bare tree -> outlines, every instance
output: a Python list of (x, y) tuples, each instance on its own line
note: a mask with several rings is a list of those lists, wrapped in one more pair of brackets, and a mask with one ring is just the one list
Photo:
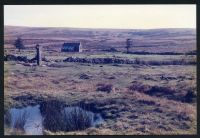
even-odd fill
[(131, 39), (127, 39), (126, 41), (126, 45), (127, 53), (129, 53), (129, 49), (132, 45), (132, 40)]
[(22, 39), (18, 37), (15, 41), (14, 43), (15, 47), (19, 49), (19, 53), (20, 51), (20, 50), (25, 48), (23, 44)]

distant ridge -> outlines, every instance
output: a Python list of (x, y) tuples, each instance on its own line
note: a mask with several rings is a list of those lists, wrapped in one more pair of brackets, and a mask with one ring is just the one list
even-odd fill
[(72, 27), (39, 27), (33, 26), (35, 27), (27, 26), (18, 26), (8, 25), (4, 25), (4, 28), (10, 27), (17, 28), (36, 28), (41, 29), (39, 28), (54, 29), (66, 29), (81, 30), (87, 30), (85, 29), (90, 30), (172, 30), (170, 29), (177, 30), (182, 30), (182, 29), (186, 30), (184, 29), (189, 30), (196, 30), (196, 28), (159, 28), (143, 29), (144, 28), (138, 29), (133, 29), (135, 28), (131, 29), (126, 28), (128, 29), (122, 28), (82, 28), (76, 27), (78, 28)]
[(128, 38), (132, 39), (134, 44), (133, 51), (136, 52), (148, 52), (152, 53), (152, 51), (157, 53), (170, 52), (175, 52), (179, 53), (190, 52), (196, 50), (196, 29), (192, 28), (168, 28), (146, 29), (109, 29), (81, 28), (59, 27), (35, 27), (13, 26), (9, 26), (5, 25), (4, 28), (4, 47), (8, 48), (8, 47), (12, 48), (14, 40), (18, 37), (22, 37), (26, 46), (29, 47), (33, 47), (37, 43), (41, 44), (46, 47), (53, 48), (61, 47), (64, 42), (83, 42), (85, 49), (90, 50), (109, 50), (109, 48), (114, 48), (123, 52), (126, 39)]

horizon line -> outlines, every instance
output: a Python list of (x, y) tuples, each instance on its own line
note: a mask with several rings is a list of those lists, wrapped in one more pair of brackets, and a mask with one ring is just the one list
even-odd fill
[(20, 27), (35, 28), (62, 28), (77, 29), (103, 29), (107, 30), (105, 29), (121, 30), (144, 30), (159, 29), (197, 29), (193, 27), (179, 27), (181, 28), (173, 27), (175, 28), (171, 27), (167, 27), (153, 28), (108, 28), (94, 27), (96, 28), (92, 27), (91, 28), (89, 27), (75, 27), (59, 26), (61, 27), (55, 26), (44, 26), (46, 27), (42, 26), (28, 26), (24, 25), (26, 26), (16, 25), (5, 25), (4, 23), (4, 27), (8, 26), (13, 27)]

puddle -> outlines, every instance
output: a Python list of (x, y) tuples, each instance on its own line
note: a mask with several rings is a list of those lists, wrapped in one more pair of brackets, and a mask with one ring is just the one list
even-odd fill
[[(27, 135), (43, 135), (43, 129), (49, 129), (44, 127), (44, 121), (46, 116), (44, 116), (41, 114), (40, 105), (35, 105), (37, 106), (29, 106), (22, 108), (12, 108), (9, 110), (10, 116), (10, 126), (13, 132), (17, 129), (15, 128), (21, 128), (25, 131), (22, 131)], [(73, 106), (75, 107), (66, 107), (62, 109), (62, 113), (64, 113), (65, 118), (64, 123), (64, 127), (68, 126), (68, 130), (67, 128), (66, 131), (70, 131), (81, 130), (85, 129), (89, 127), (96, 127), (104, 122), (104, 121), (100, 114), (97, 114), (90, 111), (87, 111), (77, 106)], [(54, 119), (49, 121), (53, 121), (52, 122), (56, 120), (55, 114), (53, 112), (52, 117), (53, 115)], [(61, 128), (63, 124), (58, 123), (55, 125), (61, 126)], [(87, 120), (87, 124), (83, 124), (86, 123), (83, 121)], [(59, 116), (63, 116), (63, 114), (59, 114)], [(69, 128), (72, 126), (73, 129)], [(81, 126), (77, 126), (77, 124), (79, 125)], [(75, 128), (74, 126), (75, 124), (76, 126)]]
[(98, 126), (96, 125), (99, 125), (103, 123), (104, 121), (101, 115), (99, 114), (95, 114), (94, 119), (94, 121), (93, 126), (96, 127)]
[(16, 125), (19, 121), (20, 120), (24, 119), (25, 121), (24, 129), (25, 133), (25, 134), (30, 135), (42, 135), (43, 133), (42, 119), (42, 115), (41, 115), (39, 107), (41, 106), (37, 105), (35, 106), (28, 106), (24, 108), (19, 109), (15, 108), (11, 108), (9, 111), (11, 116), (11, 127), (14, 131), (14, 129)]

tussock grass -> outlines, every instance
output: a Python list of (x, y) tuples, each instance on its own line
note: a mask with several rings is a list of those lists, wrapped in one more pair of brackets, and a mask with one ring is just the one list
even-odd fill
[(72, 131), (83, 130), (87, 128), (92, 126), (93, 116), (88, 112), (82, 108), (78, 107), (80, 106), (70, 106), (66, 108), (69, 108), (65, 110), (64, 104), (61, 102), (56, 100), (52, 100), (46, 102), (41, 105), (41, 111), (44, 117), (44, 121), (43, 124), (46, 129), (53, 132), (62, 131)]
[(83, 130), (87, 128), (92, 126), (92, 117), (87, 113), (88, 112), (80, 108), (75, 107), (73, 108), (72, 106), (72, 110), (70, 112), (66, 112), (65, 110), (64, 114), (65, 130), (68, 131), (72, 131)]

